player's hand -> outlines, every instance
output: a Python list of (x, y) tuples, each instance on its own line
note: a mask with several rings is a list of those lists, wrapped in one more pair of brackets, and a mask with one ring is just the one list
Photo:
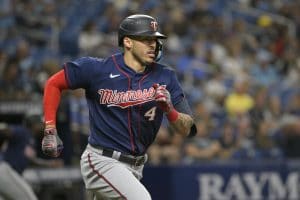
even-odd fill
[(57, 133), (57, 131), (55, 127), (48, 128), (46, 127), (44, 131), (44, 136), (42, 142), (42, 150), (44, 154), (53, 157), (58, 157), (60, 154), (63, 148), (63, 143), (59, 137)]
[(172, 102), (171, 101), (171, 97), (169, 92), (164, 85), (154, 84), (153, 87), (156, 90), (155, 95), (155, 99), (158, 104), (159, 108), (163, 110), (164, 112), (169, 113), (173, 108)]

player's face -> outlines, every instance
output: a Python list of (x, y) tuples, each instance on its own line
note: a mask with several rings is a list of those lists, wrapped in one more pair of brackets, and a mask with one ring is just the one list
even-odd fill
[(134, 58), (141, 63), (143, 64), (141, 65), (146, 65), (151, 63), (154, 62), (155, 58), (155, 51), (156, 47), (157, 39), (156, 37), (143, 37), (139, 36), (139, 37), (130, 38), (132, 39), (132, 47), (131, 52)]

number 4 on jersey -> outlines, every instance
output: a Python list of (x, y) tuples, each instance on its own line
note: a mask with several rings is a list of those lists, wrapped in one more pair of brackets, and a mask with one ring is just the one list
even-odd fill
[(153, 107), (146, 112), (144, 116), (150, 118), (147, 120), (152, 121), (153, 121), (155, 117), (156, 112), (156, 108), (158, 107), (154, 106), (156, 107)]

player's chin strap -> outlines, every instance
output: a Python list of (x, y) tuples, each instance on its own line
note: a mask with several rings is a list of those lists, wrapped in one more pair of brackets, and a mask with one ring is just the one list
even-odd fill
[(155, 61), (158, 62), (162, 57), (162, 51), (163, 47), (162, 42), (158, 39), (157, 38), (157, 43), (155, 51), (155, 56), (156, 54)]

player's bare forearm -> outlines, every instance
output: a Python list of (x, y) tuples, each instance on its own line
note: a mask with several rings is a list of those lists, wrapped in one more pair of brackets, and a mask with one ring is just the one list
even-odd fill
[(179, 113), (178, 117), (176, 121), (170, 123), (171, 128), (174, 128), (180, 135), (184, 136), (188, 136), (189, 133), (192, 126), (194, 122), (193, 118), (190, 115), (182, 113)]

